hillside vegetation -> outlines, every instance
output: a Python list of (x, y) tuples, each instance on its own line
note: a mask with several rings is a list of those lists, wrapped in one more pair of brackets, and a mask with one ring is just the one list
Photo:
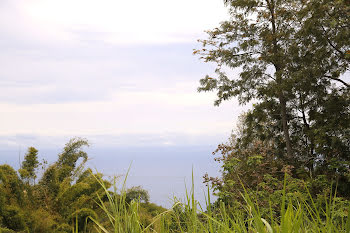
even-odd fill
[[(215, 73), (200, 80), (199, 91), (211, 91), (217, 94), (215, 106), (236, 97), (240, 104), (253, 103), (252, 108), (241, 116), (239, 123), (227, 142), (220, 144), (214, 153), (215, 160), (221, 164), (221, 177), (203, 176), (208, 187), (207, 206), (200, 206), (193, 196), (193, 188), (187, 192), (187, 198), (183, 204), (175, 198), (173, 207), (167, 210), (149, 202), (148, 192), (137, 186), (126, 190), (125, 185), (119, 190), (115, 179), (106, 179), (102, 174), (85, 167), (89, 155), (82, 149), (89, 144), (85, 139), (74, 138), (68, 142), (54, 164), (39, 163), (36, 148), (30, 147), (18, 172), (6, 164), (0, 166), (0, 232), (192, 232), (284, 232), (350, 232), (350, 86), (349, 82), (350, 46), (350, 0), (224, 0), (230, 16), (215, 29), (207, 31), (207, 38), (200, 41), (202, 48), (192, 51), (204, 61), (216, 65)], [(218, 198), (214, 203), (210, 201), (209, 189), (213, 189)]]

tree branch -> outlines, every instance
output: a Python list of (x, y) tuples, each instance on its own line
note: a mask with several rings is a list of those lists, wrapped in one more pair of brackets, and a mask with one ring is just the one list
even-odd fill
[(331, 76), (325, 75), (324, 77), (334, 80), (340, 82), (348, 88), (350, 88), (350, 84), (349, 84), (342, 80), (338, 78), (335, 78)]
[(342, 58), (345, 58), (344, 52), (343, 52), (334, 45), (331, 41), (327, 35), (328, 35), (328, 33), (324, 27), (322, 26), (321, 26), (324, 32), (325, 32), (325, 36), (328, 43), (331, 47), (339, 53)]

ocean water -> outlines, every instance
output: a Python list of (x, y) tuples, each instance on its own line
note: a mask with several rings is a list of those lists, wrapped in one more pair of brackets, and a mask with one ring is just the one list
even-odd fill
[[(129, 170), (126, 184), (127, 188), (134, 186), (141, 186), (149, 192), (151, 201), (159, 205), (170, 208), (174, 202), (174, 197), (184, 200), (186, 193), (186, 187), (189, 192), (192, 187), (192, 179), (194, 184), (194, 193), (197, 200), (205, 207), (205, 196), (208, 188), (203, 183), (203, 176), (206, 172), (211, 176), (219, 176), (220, 165), (214, 161), (214, 156), (211, 152), (215, 150), (214, 146), (201, 146), (184, 146), (136, 147), (100, 148), (93, 147), (86, 150), (90, 158), (86, 166), (104, 174), (107, 179), (114, 176), (119, 177), (119, 184), (122, 184), (125, 176)], [(19, 166), (19, 161), (24, 155), (17, 150), (11, 149), (0, 151), (0, 164), (6, 163), (12, 165), (16, 170)], [(39, 149), (39, 159), (45, 158), (50, 163), (54, 162), (61, 149)], [(212, 200), (216, 199), (213, 195)]]

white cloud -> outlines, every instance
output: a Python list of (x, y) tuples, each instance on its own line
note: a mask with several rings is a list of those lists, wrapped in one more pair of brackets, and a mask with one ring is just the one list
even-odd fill
[(20, 105), (1, 103), (0, 107), (3, 113), (0, 120), (4, 123), (0, 126), (1, 134), (17, 134), (64, 135), (85, 135), (108, 134), (118, 135), (121, 134), (160, 134), (169, 132), (191, 134), (197, 135), (204, 134), (215, 134), (227, 133), (231, 130), (231, 126), (234, 119), (240, 112), (233, 108), (233, 103), (228, 103), (220, 108), (212, 107), (213, 95), (209, 94), (200, 94), (193, 92), (188, 92), (188, 88), (175, 87), (163, 90), (139, 91), (135, 92), (129, 91), (119, 92), (114, 94), (112, 99), (107, 101), (73, 102), (68, 103)]
[[(201, 62), (191, 54), (197, 38), (203, 36), (203, 30), (212, 28), (227, 16), (221, 0), (148, 0), (123, 1), (119, 0), (9, 0), (0, 2), (0, 32), (2, 36), (0, 62), (2, 66), (0, 73), (0, 108), (2, 109), (0, 131), (1, 143), (10, 145), (17, 141), (24, 140), (31, 143), (40, 140), (48, 144), (57, 139), (60, 143), (73, 136), (82, 136), (91, 137), (100, 144), (134, 145), (135, 140), (140, 144), (149, 144), (152, 140), (159, 145), (174, 145), (207, 142), (218, 135), (229, 135), (236, 117), (244, 108), (237, 107), (237, 102), (226, 102), (219, 108), (213, 107), (214, 94), (198, 94), (196, 90), (200, 78), (215, 69)], [(20, 135), (30, 135), (25, 139)]]
[[(128, 1), (116, 0), (24, 0), (11, 3), (13, 9), (17, 10), (15, 16), (8, 15), (1, 17), (11, 18), (20, 31), (32, 36), (35, 39), (71, 41), (74, 40), (74, 31), (92, 31), (106, 33), (102, 39), (111, 43), (154, 43), (187, 42), (197, 38), (203, 31), (211, 28), (226, 16), (226, 11), (221, 0), (179, 0), (175, 1), (165, 0), (151, 0), (147, 1), (141, 0)], [(16, 14), (20, 15), (19, 19)]]

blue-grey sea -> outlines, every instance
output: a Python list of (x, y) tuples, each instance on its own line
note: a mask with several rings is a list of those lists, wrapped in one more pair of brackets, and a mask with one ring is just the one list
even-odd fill
[[(219, 176), (220, 164), (214, 161), (214, 155), (211, 154), (216, 148), (212, 146), (187, 146), (133, 147), (105, 148), (88, 148), (87, 150), (89, 157), (88, 166), (104, 174), (106, 178), (114, 176), (120, 176), (120, 184), (122, 184), (123, 177), (131, 167), (127, 179), (127, 187), (140, 186), (149, 191), (151, 202), (170, 208), (173, 203), (174, 197), (184, 200), (186, 193), (186, 187), (189, 192), (192, 185), (192, 170), (195, 190), (195, 198), (203, 205), (205, 205), (205, 195), (207, 188), (203, 183), (202, 176), (206, 173), (212, 176)], [(24, 153), (14, 149), (0, 150), (0, 164), (7, 163), (17, 169), (19, 166), (19, 160), (23, 159)], [(45, 158), (50, 163), (55, 161), (61, 149), (43, 149), (39, 151), (39, 159)], [(216, 199), (213, 195), (212, 200)]]

